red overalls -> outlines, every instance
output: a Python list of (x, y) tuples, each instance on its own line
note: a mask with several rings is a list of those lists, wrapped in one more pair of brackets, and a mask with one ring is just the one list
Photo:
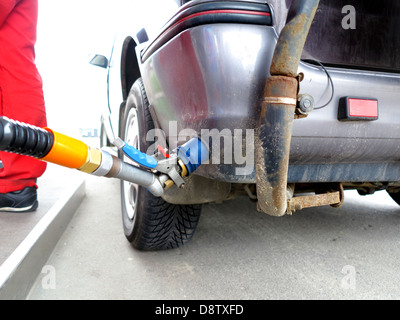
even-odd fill
[[(36, 30), (38, 14), (38, 0), (0, 0), (0, 115), (40, 127), (46, 127), (46, 116), (42, 84), (42, 80), (36, 67), (34, 46), (36, 41)], [(22, 156), (5, 152), (0, 152), (0, 158), (4, 168), (0, 169), (0, 194), (20, 190), (29, 186), (36, 186), (36, 179), (42, 175), (46, 168), (46, 163), (27, 156)]]

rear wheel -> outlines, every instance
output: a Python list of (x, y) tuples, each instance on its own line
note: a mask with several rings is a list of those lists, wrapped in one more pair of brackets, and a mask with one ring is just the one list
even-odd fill
[[(175, 248), (182, 246), (192, 238), (199, 220), (201, 211), (201, 205), (176, 205), (168, 203), (161, 198), (153, 196), (146, 188), (125, 181), (121, 181), (121, 194), (122, 216), (124, 231), (126, 237), (136, 249), (143, 250), (153, 250)], [(121, 129), (120, 136), (124, 141), (138, 149), (145, 152), (151, 145), (152, 141), (146, 141), (146, 135), (148, 131), (154, 129), (154, 126), (149, 109), (149, 105), (142, 81), (139, 78), (132, 87), (127, 100), (124, 112), (121, 119)], [(130, 160), (120, 152), (119, 157), (125, 161), (130, 163)]]

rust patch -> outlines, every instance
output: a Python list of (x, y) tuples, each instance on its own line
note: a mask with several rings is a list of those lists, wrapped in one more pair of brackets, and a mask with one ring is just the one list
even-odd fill
[[(297, 77), (295, 78), (284, 76), (270, 76), (266, 81), (264, 92), (264, 98), (271, 97), (283, 97), (288, 98), (297, 99), (297, 94), (299, 85)], [(265, 122), (263, 119), (266, 117), (265, 112), (268, 102), (263, 102), (261, 110), (260, 117), (261, 124)], [(282, 105), (282, 107), (293, 107), (290, 105)]]

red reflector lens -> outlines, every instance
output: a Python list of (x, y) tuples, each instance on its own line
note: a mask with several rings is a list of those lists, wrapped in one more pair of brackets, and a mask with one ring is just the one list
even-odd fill
[(373, 118), (377, 118), (378, 116), (378, 101), (374, 100), (358, 99), (353, 98), (349, 98), (348, 100), (349, 116), (352, 117)]
[(378, 103), (378, 99), (369, 99), (354, 97), (344, 97), (339, 100), (338, 117), (338, 121), (373, 121), (378, 120), (379, 116)]

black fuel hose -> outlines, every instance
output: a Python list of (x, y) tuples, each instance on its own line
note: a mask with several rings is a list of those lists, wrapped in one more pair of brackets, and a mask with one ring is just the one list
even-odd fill
[(44, 129), (15, 121), (3, 116), (4, 117), (0, 117), (0, 150), (38, 158), (44, 158), (50, 151), (54, 142), (54, 138), (52, 132), (47, 131)]

